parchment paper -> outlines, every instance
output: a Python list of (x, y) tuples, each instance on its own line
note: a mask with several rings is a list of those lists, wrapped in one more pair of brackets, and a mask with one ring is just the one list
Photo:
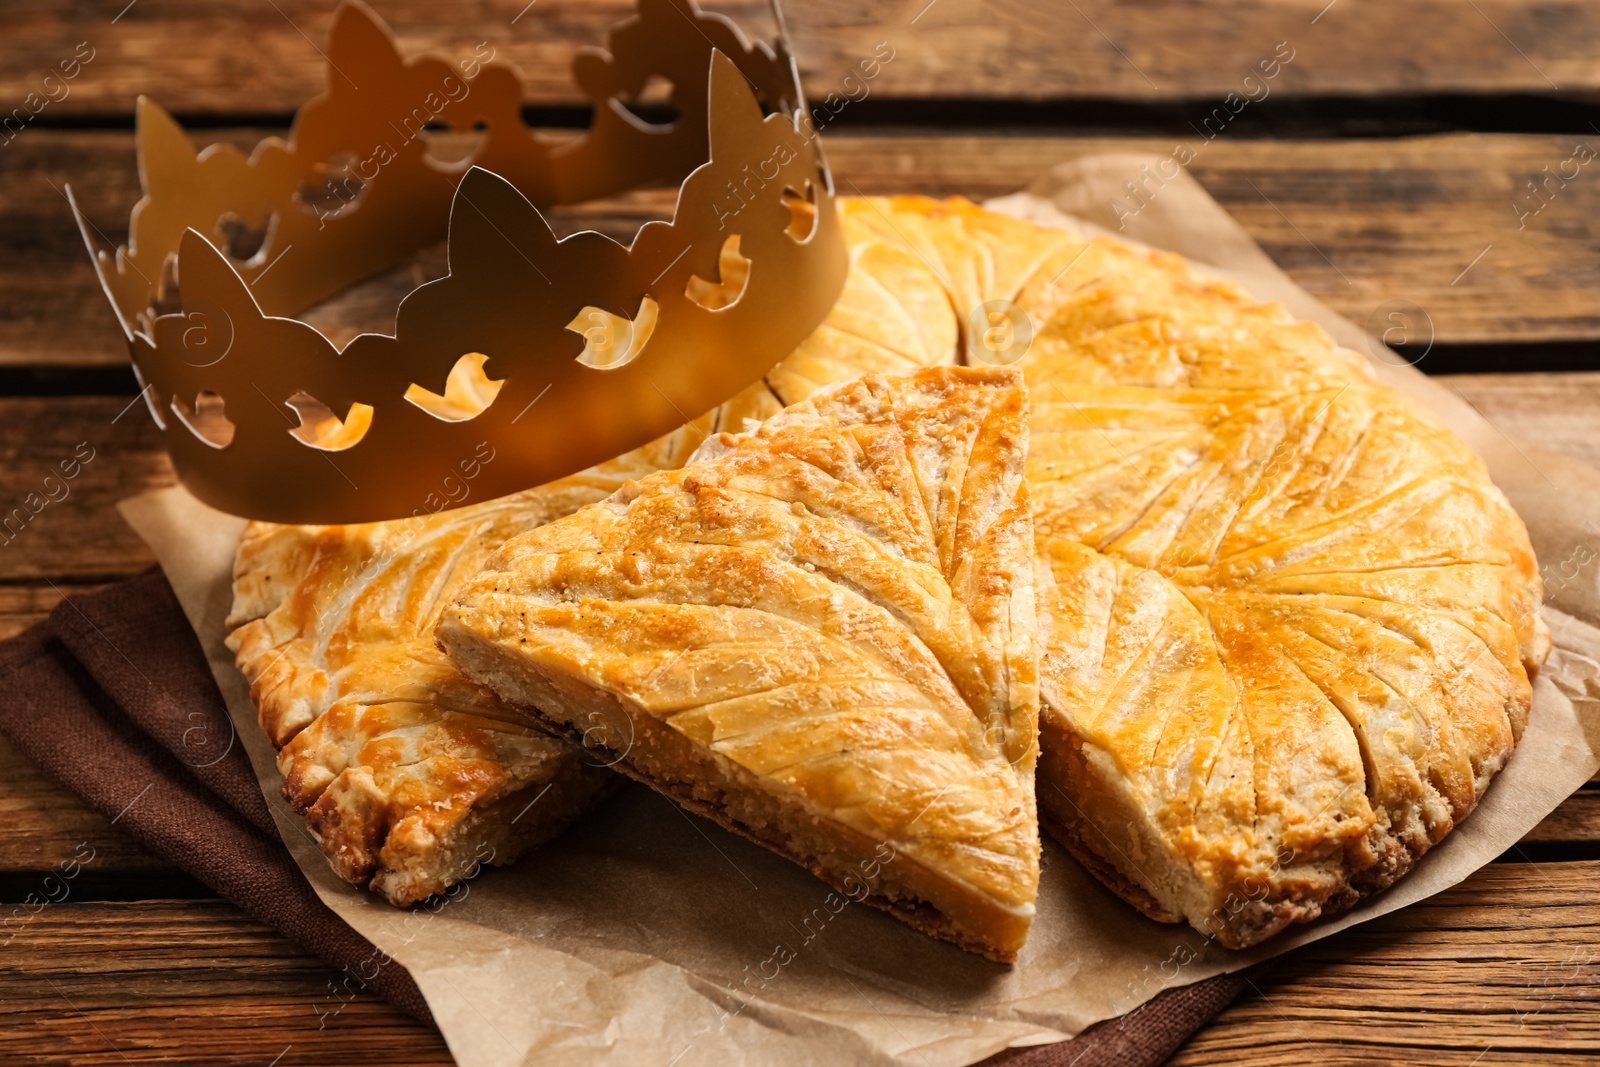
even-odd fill
[[(326, 904), (415, 976), (458, 1063), (465, 1067), (519, 1064), (913, 1064), (930, 1067), (971, 1063), (1003, 1048), (1065, 1039), (1093, 1022), (1127, 1012), (1162, 989), (1247, 965), (1440, 892), (1509, 848), (1600, 767), (1600, 565), (1600, 471), (1506, 439), (1456, 395), (1390, 356), (1375, 363), (1387, 381), (1431, 407), (1482, 454), (1530, 528), (1547, 575), (1564, 561), (1583, 561), (1545, 612), (1556, 646), (1536, 685), (1531, 721), (1512, 760), (1476, 811), (1397, 886), (1337, 921), (1297, 928), (1250, 952), (1229, 953), (1187, 928), (1152, 923), (1109, 894), (1047, 839), (1036, 924), (1017, 965), (1007, 969), (941, 944), (857, 903), (833, 911), (827, 886), (791, 864), (682, 811), (642, 787), (631, 787), (551, 844), (510, 867), (490, 869), (430, 904), (402, 912), (338, 879), (282, 797), (274, 759), (222, 636), (240, 520), (210, 510), (176, 487), (124, 501), (123, 514), (155, 551), (194, 625), (287, 844)], [(1367, 351), (1364, 334), (1297, 289), (1198, 185), (1180, 173), (1122, 234), (1206, 262), (1325, 326), (1348, 347)], [(1111, 200), (1146, 159), (1096, 156), (1058, 168), (1031, 190), (994, 206), (1049, 222), (1067, 213), (1115, 229)], [(341, 1026), (340, 1008), (363, 979), (352, 972), (316, 1010), (323, 1026)], [(357, 969), (369, 978), (386, 958)]]

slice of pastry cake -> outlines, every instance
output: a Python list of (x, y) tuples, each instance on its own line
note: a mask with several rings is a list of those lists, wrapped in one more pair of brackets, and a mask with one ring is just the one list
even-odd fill
[(743, 434), (714, 438), (688, 468), (650, 475), (602, 502), (512, 539), (445, 609), (436, 632), (441, 645), (464, 674), (687, 807), (800, 863), (845, 892), (866, 883), (870, 901), (918, 928), (998, 960), (1013, 960), (1034, 915), (1039, 849), (1033, 785), (1037, 710), (1032, 528), (1023, 478), (1028, 410), (1019, 375), (1009, 370), (935, 369), (904, 378), (868, 377), (818, 392)]

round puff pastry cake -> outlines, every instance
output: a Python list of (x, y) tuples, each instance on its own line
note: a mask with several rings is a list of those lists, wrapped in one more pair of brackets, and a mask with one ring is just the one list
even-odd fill
[(1547, 652), (1537, 568), (1523, 525), (1470, 449), (1430, 414), (1375, 379), (1359, 355), (1339, 348), (1322, 329), (1199, 273), (1180, 257), (1003, 218), (965, 203), (899, 199), (870, 205), (880, 235), (896, 236), (935, 265), (958, 314), (1004, 298), (1029, 317), (1035, 336), (1023, 362), (1034, 411), (1028, 471), (1037, 531), (1043, 628), (1040, 801), (1043, 824), (1112, 889), (1155, 919), (1187, 922), (1231, 948), (1253, 944), (1292, 924), (1341, 910), (1399, 878), (1473, 808), (1521, 735), (1531, 701), (1530, 679)]
[(866, 900), (922, 930), (999, 960), (1013, 960), (1033, 919), (1040, 854), (1034, 788), (1038, 703), (1032, 529), (1024, 477), (1028, 407), (1017, 371), (941, 367), (903, 378), (867, 377), (829, 387), (747, 431), (711, 439), (688, 466), (651, 475), (606, 499), (509, 541), (443, 612), (436, 632), (441, 646), (463, 673), (677, 802), (803, 865), (846, 894), (865, 884)]
[[(1199, 273), (1181, 258), (1018, 221), (955, 200), (840, 200), (853, 260), (844, 295), (826, 323), (740, 400), (737, 418), (713, 412), (674, 443), (582, 488), (521, 493), (521, 529), (605, 495), (625, 478), (680, 464), (703, 434), (766, 416), (826, 383), (967, 362), (984, 354), (962, 336), (973, 309), (1006, 299), (1030, 318), (1035, 337), (1021, 365), (1032, 393), (1032, 448), (1026, 469), (1035, 514), (1042, 655), (1038, 796), (1043, 825), (1113, 890), (1154, 918), (1188, 922), (1232, 947), (1252, 944), (1291, 924), (1341, 909), (1394, 881), (1470, 811), (1510, 752), (1528, 714), (1531, 677), (1546, 652), (1536, 567), (1522, 526), (1468, 449), (1427, 413), (1375, 381), (1358, 355), (1339, 349), (1321, 329)], [(270, 625), (267, 633), (239, 636), (240, 664), (252, 678), (325, 674), (315, 699), (272, 696), (258, 683), (256, 697), (273, 737), (286, 741), (362, 685), (358, 676), (326, 671), (317, 649), (339, 647), (340, 613), (322, 609), (320, 557), (361, 576), (376, 559), (396, 559), (391, 597), (420, 597), (401, 548), (385, 550), (375, 528), (253, 528), (241, 556), (237, 623)], [(378, 790), (368, 807), (381, 812), (351, 877), (385, 887), (384, 830), (431, 803), (503, 834), (517, 812), (470, 795)], [(460, 677), (431, 649), (431, 618), (467, 575), (460, 567), (433, 600), (434, 614), (408, 612), (388, 637), (398, 663), (426, 663), (444, 692), (476, 692), (499, 743), (553, 744), (498, 717), (504, 707)], [(302, 808), (322, 803), (323, 784), (377, 759), (362, 729), (330, 723), (294, 795)], [(438, 844), (421, 847), (415, 866), (430, 870), (401, 901), (454, 878)], [(500, 773), (519, 760), (439, 732), (441, 752), (468, 752)], [(441, 731), (450, 704), (420, 699), (409, 707)], [(470, 509), (421, 520), (421, 529), (470, 521)], [(340, 865), (341, 835), (323, 840)]]
[[(464, 679), (434, 646), (432, 631), (438, 610), (508, 537), (603, 498), (633, 478), (680, 465), (707, 436), (766, 417), (822, 385), (876, 371), (899, 373), (954, 359), (955, 345), (948, 319), (931, 313), (948, 305), (942, 285), (919, 256), (846, 220), (852, 260), (844, 291), (824, 324), (764, 378), (725, 404), (656, 442), (577, 476), (506, 498), (412, 519), (352, 526), (249, 525), (236, 557), (229, 643), (248, 682), (264, 730), (278, 749), (285, 793), (340, 875), (403, 906), (444, 890), (483, 862), (504, 864), (563, 828), (618, 778), (582, 762), (580, 751), (531, 729), (487, 690)], [(490, 400), (469, 376), (453, 373), (443, 395), (453, 417), (466, 417)]]

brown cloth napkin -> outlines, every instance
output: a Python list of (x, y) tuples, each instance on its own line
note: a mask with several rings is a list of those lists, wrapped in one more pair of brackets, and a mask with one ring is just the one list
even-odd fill
[[(45, 621), (0, 644), (0, 731), (50, 775), (128, 832), (149, 851), (182, 869), (234, 904), (424, 1023), (433, 1023), (426, 1003), (410, 974), (338, 918), (317, 897), (282, 844), (194, 633), (164, 576), (155, 569), (92, 594), (66, 598)], [(1008, 1067), (1153, 1067), (1166, 1061), (1186, 1039), (1229, 1004), (1248, 983), (1246, 971), (1163, 992), (1125, 1016), (1097, 1025), (1069, 1042), (999, 1053), (985, 1064)]]

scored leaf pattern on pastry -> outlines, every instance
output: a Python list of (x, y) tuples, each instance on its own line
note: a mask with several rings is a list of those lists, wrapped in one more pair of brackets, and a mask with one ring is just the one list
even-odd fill
[(683, 462), (708, 433), (776, 408), (768, 390), (759, 383), (717, 410), (643, 448), (570, 478), (508, 497), (407, 520), (329, 528), (251, 523), (236, 557), (230, 642), (270, 739), (278, 746), (285, 796), (301, 814), (341, 878), (373, 888), (399, 905), (422, 899), (464, 877), (476, 862), (508, 863), (532, 844), (550, 836), (613, 783), (608, 772), (584, 764), (571, 746), (540, 734), (486, 690), (462, 677), (437, 648), (431, 634), (440, 609), (507, 538), (602, 498), (632, 478)]
[(1382, 384), (1319, 328), (1197, 272), (1183, 258), (1002, 219), (962, 203), (880, 201), (880, 234), (897, 233), (939, 267), (958, 313), (996, 297), (1013, 301), (1031, 320), (1035, 336), (1024, 363), (1034, 410), (1028, 471), (1038, 534), (1046, 651), (1041, 667), (1046, 740), (1040, 799), (1095, 870), (1153, 915), (1187, 919), (1229, 944), (1246, 944), (1387, 885), (1470, 811), (1524, 728), (1532, 674), (1546, 651), (1536, 568), (1523, 526), (1474, 455), (1433, 417)]
[[(571, 694), (576, 687), (625, 701), (631, 716), (647, 716), (743, 771), (801, 813), (840, 824), (989, 899), (1010, 915), (1030, 914), (1037, 883), (1038, 842), (1033, 789), (1037, 703), (1031, 528), (1023, 479), (1027, 404), (1015, 372), (930, 370), (906, 379), (867, 378), (818, 393), (745, 434), (708, 442), (700, 463), (652, 476), (599, 504), (513, 540), (442, 618), (438, 634), (454, 660), (483, 681), (504, 685), (508, 673)], [(641, 730), (623, 758), (655, 759)], [(582, 717), (541, 703), (539, 711), (582, 725)]]
[(862, 200), (839, 200), (843, 230), (850, 246), (851, 264), (844, 291), (826, 320), (798, 348), (769, 372), (765, 379), (781, 407), (800, 401), (818, 387), (858, 378), (865, 374), (905, 375), (927, 366), (948, 366), (956, 363), (957, 324), (955, 311), (933, 265), (912, 251), (880, 236), (869, 224), (876, 215)]
[[(606, 784), (602, 772), (582, 766), (570, 749), (530, 730), (489, 693), (463, 679), (436, 649), (429, 634), (442, 602), (505, 536), (602, 495), (579, 484), (444, 513), (410, 525), (397, 522), (348, 527), (286, 527), (257, 523), (248, 528), (236, 559), (232, 646), (270, 739), (279, 747), (285, 797), (302, 813), (338, 874), (403, 904), (426, 898), (465, 876), (476, 862), (505, 862), (529, 842), (551, 833)], [(513, 817), (548, 786), (538, 811), (514, 824)]]

